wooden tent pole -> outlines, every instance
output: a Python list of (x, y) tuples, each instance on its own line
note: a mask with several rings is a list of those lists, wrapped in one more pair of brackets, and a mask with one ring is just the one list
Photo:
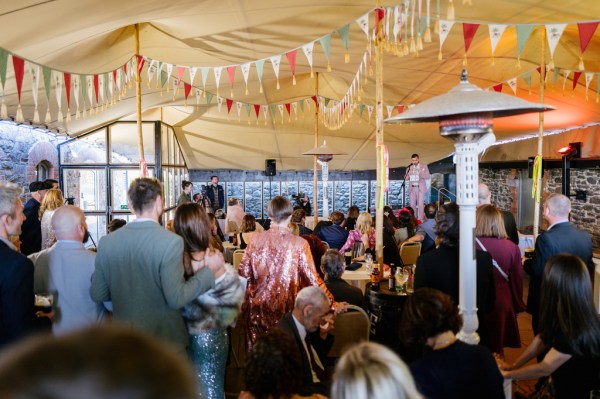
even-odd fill
[[(313, 214), (314, 226), (318, 225), (318, 155), (314, 154), (313, 175), (313, 194), (312, 198), (313, 204)], [(319, 74), (317, 71), (315, 74), (316, 77), (315, 82), (315, 99), (316, 97), (315, 106), (315, 136), (314, 147), (315, 149), (319, 147), (318, 129), (319, 127), (319, 109), (318, 105), (319, 85)]]
[(141, 175), (145, 177), (147, 174), (147, 169), (144, 157), (144, 145), (143, 141), (142, 118), (141, 79), (140, 70), (139, 66), (140, 62), (139, 56), (140, 52), (139, 24), (135, 24), (135, 63), (136, 67), (135, 72), (136, 94), (136, 108), (138, 141)]
[(376, 218), (375, 222), (376, 228), (376, 253), (377, 263), (383, 266), (383, 215), (385, 174), (384, 155), (383, 112), (383, 49), (384, 41), (382, 36), (375, 39), (376, 89), (376, 170)]
[[(540, 209), (542, 178), (543, 169), (542, 168), (543, 142), (544, 122), (544, 112), (539, 112), (539, 118), (538, 141), (537, 155), (536, 159), (539, 159), (539, 166), (540, 172), (532, 177), (536, 180), (535, 181), (534, 216), (534, 226), (533, 231), (534, 239), (536, 239), (539, 233), (540, 217)], [(546, 73), (545, 57), (546, 41), (546, 34), (545, 27), (541, 27), (542, 32), (541, 35), (541, 50), (540, 73), (540, 103), (544, 105), (544, 93)]]

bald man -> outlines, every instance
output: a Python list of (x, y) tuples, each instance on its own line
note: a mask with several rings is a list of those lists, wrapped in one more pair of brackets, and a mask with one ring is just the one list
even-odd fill
[[(511, 212), (499, 209), (503, 217), (503, 221), (505, 226), (505, 229), (510, 241), (514, 242), (517, 245), (519, 245), (519, 239), (518, 232), (515, 219)], [(478, 206), (488, 204), (492, 204), (491, 199), (491, 192), (486, 184), (480, 183), (478, 187)]]
[(569, 222), (569, 215), (571, 211), (571, 203), (569, 198), (561, 194), (550, 194), (544, 203), (543, 215), (550, 225), (546, 231), (537, 237), (533, 258), (526, 261), (523, 268), (530, 276), (527, 310), (532, 316), (532, 323), (534, 334), (538, 333), (538, 320), (540, 304), (540, 288), (545, 264), (549, 257), (561, 253), (566, 253), (578, 256), (587, 266), (593, 281), (594, 265), (592, 259), (592, 241), (590, 235), (586, 232), (578, 229)]
[[(95, 303), (90, 297), (91, 277), (95, 267), (95, 253), (85, 249), (83, 242), (87, 235), (87, 227), (84, 214), (78, 207), (67, 205), (57, 209), (51, 219), (51, 223), (56, 235), (57, 241), (52, 247), (30, 257), (34, 263), (37, 276), (42, 275), (47, 269), (47, 291), (54, 296), (54, 322), (52, 327), (54, 335), (58, 335), (101, 322), (105, 316), (106, 312), (103, 305)], [(38, 283), (44, 278), (38, 278)], [(39, 289), (45, 288), (39, 285)]]

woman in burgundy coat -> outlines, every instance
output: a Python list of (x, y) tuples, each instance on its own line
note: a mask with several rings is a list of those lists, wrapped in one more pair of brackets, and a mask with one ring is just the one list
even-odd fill
[(494, 265), (494, 277), (496, 289), (496, 301), (494, 309), (488, 316), (489, 345), (491, 351), (503, 356), (503, 347), (519, 348), (521, 344), (516, 314), (524, 311), (525, 307), (522, 297), (523, 268), (519, 247), (509, 240), (505, 229), (501, 212), (492, 205), (482, 205), (477, 210), (476, 234), (477, 238), (477, 249), (489, 252), (492, 257)]

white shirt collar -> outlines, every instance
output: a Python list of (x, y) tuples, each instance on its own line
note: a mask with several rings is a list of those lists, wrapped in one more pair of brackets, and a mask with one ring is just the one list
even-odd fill
[(307, 333), (306, 329), (294, 315), (292, 313), (292, 316), (298, 331), (301, 339), (304, 341), (306, 337)]

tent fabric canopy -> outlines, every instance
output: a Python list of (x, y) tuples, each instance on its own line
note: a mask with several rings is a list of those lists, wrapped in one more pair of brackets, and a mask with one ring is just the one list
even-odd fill
[[(301, 47), (313, 41), (313, 71), (318, 73), (319, 98), (330, 107), (343, 100), (358, 73), (361, 90), (351, 102), (359, 104), (340, 128), (327, 129), (324, 116), (320, 115), (319, 138), (348, 154), (334, 157), (330, 170), (374, 169), (375, 165), (375, 112), (369, 117), (367, 106), (375, 106), (375, 79), (372, 75), (367, 37), (356, 21), (368, 14), (370, 38), (375, 24), (374, 2), (327, 0), (297, 3), (266, 0), (174, 1), (132, 0), (128, 2), (79, 0), (24, 0), (3, 2), (0, 6), (0, 22), (3, 26), (0, 47), (26, 61), (20, 101), (24, 119), (33, 119), (34, 99), (28, 66), (31, 62), (59, 72), (91, 76), (119, 69), (134, 56), (134, 24), (140, 24), (140, 55), (147, 57), (142, 73), (142, 101), (145, 121), (160, 119), (174, 126), (189, 169), (263, 169), (265, 159), (276, 159), (278, 170), (311, 169), (313, 159), (301, 154), (314, 147), (315, 101), (299, 103), (316, 95), (316, 79)], [(561, 129), (600, 121), (600, 106), (596, 101), (600, 63), (600, 32), (593, 30), (583, 56), (579, 22), (589, 22), (600, 16), (600, 3), (587, 0), (473, 0), (472, 6), (455, 2), (455, 21), (441, 47), (442, 61), (438, 60), (440, 40), (433, 28), (437, 21), (436, 1), (431, 0), (431, 41), (416, 53), (400, 56), (396, 52), (404, 45), (386, 44), (384, 56), (384, 108), (390, 107), (394, 116), (400, 109), (444, 93), (458, 83), (466, 53), (469, 81), (483, 88), (498, 89), (512, 95), (508, 82), (517, 77), (517, 97), (538, 103), (543, 24), (567, 24), (552, 57), (559, 74), (549, 70), (544, 102), (558, 109), (545, 115), (546, 130)], [(385, 141), (390, 153), (390, 167), (406, 166), (412, 153), (419, 153), (426, 163), (438, 160), (453, 152), (452, 143), (440, 137), (436, 124), (385, 125)], [(87, 108), (87, 117), (75, 119), (75, 97), (72, 84), (68, 109), (64, 86), (60, 97), (62, 114), (71, 114), (70, 122), (59, 122), (55, 80), (51, 80), (49, 127), (74, 136), (115, 120), (135, 118), (135, 90), (129, 88), (115, 104), (90, 111), (89, 99), (78, 98)], [(186, 102), (183, 84), (174, 99), (172, 81), (179, 77), (175, 66), (163, 90), (156, 88), (156, 75), (149, 88), (147, 71), (151, 59), (177, 66), (198, 67), (191, 93)], [(495, 120), (495, 132), (499, 141), (537, 132), (538, 116), (533, 114)], [(4, 100), (10, 117), (17, 114), (19, 99), (13, 63), (8, 61)], [(493, 65), (489, 24), (507, 25), (494, 50)], [(42, 122), (47, 109), (43, 77), (39, 79), (38, 107)], [(204, 96), (196, 107), (195, 89), (205, 90), (214, 97), (209, 106)], [(381, 1), (393, 20), (394, 7), (405, 2)], [(248, 79), (248, 95), (240, 64), (251, 63)], [(278, 77), (269, 58), (281, 55)], [(406, 26), (401, 30), (405, 43), (412, 45), (409, 25), (406, 37)], [(446, 18), (448, 2), (441, 0), (440, 19)], [(262, 81), (258, 79), (257, 60), (264, 60)], [(223, 67), (217, 89), (214, 69)], [(189, 72), (186, 68), (181, 81), (190, 84)], [(296, 50), (293, 68), (287, 53)], [(208, 68), (204, 87), (200, 68)], [(545, 63), (550, 63), (550, 51), (546, 45)], [(463, 23), (480, 24), (476, 31), (471, 24), (463, 31)], [(226, 66), (237, 66), (231, 78)], [(584, 62), (584, 71), (579, 70), (580, 56)], [(269, 108), (269, 115), (264, 118), (264, 108)], [(362, 64), (366, 52), (369, 63)], [(425, 0), (422, 15), (425, 20)]]

